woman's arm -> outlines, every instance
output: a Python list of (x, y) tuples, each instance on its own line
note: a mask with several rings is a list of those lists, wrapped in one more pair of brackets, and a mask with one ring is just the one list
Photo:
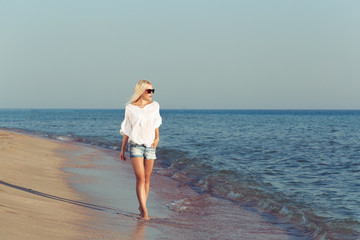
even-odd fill
[(123, 134), (123, 138), (121, 150), (120, 157), (120, 159), (125, 161), (126, 160), (125, 153), (125, 148), (128, 142), (129, 137), (127, 135)]
[(155, 131), (155, 137), (154, 141), (152, 145), (155, 150), (158, 144), (160, 139), (159, 138), (159, 128), (156, 128)]

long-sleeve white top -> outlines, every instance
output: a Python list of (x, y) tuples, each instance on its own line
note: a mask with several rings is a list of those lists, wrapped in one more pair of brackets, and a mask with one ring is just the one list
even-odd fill
[(133, 142), (140, 145), (144, 145), (150, 147), (153, 142), (155, 138), (155, 129), (159, 127), (162, 123), (162, 119), (160, 115), (160, 107), (158, 102), (154, 101), (143, 108), (141, 108), (132, 104), (128, 104), (125, 109), (125, 117), (121, 125), (120, 134), (129, 136), (129, 141)]

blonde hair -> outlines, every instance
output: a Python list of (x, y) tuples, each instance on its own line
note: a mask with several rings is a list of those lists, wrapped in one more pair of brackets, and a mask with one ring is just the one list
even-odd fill
[(137, 101), (147, 88), (149, 84), (152, 85), (152, 83), (150, 81), (146, 80), (141, 80), (136, 84), (134, 93), (130, 99), (128, 103), (129, 104), (131, 104)]

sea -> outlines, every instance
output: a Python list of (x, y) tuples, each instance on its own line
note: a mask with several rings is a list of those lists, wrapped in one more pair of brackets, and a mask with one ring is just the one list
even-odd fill
[[(160, 109), (163, 122), (160, 128), (160, 143), (157, 150), (156, 167), (162, 169), (158, 173), (187, 185), (201, 194), (206, 193), (216, 198), (228, 200), (240, 206), (247, 206), (280, 219), (301, 229), (304, 239), (360, 239), (360, 111), (352, 110), (178, 110)], [(119, 132), (121, 123), (124, 118), (124, 109), (105, 110), (83, 109), (0, 109), (0, 129), (24, 132), (39, 136), (62, 141), (74, 141), (120, 152), (122, 137)]]

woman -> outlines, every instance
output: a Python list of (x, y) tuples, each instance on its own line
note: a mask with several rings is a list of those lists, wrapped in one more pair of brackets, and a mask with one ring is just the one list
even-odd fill
[(121, 151), (120, 156), (121, 160), (126, 160), (125, 154), (125, 148), (130, 141), (130, 156), (136, 179), (136, 192), (139, 203), (139, 208), (141, 217), (146, 220), (149, 220), (146, 204), (150, 185), (150, 176), (152, 172), (154, 161), (156, 158), (156, 148), (159, 142), (159, 127), (162, 123), (162, 119), (159, 112), (160, 106), (156, 101), (152, 101), (152, 95), (155, 91), (152, 86), (151, 82), (144, 80), (140, 80), (135, 87), (135, 92), (126, 107), (125, 112), (125, 118), (122, 123), (120, 132), (123, 136)]

